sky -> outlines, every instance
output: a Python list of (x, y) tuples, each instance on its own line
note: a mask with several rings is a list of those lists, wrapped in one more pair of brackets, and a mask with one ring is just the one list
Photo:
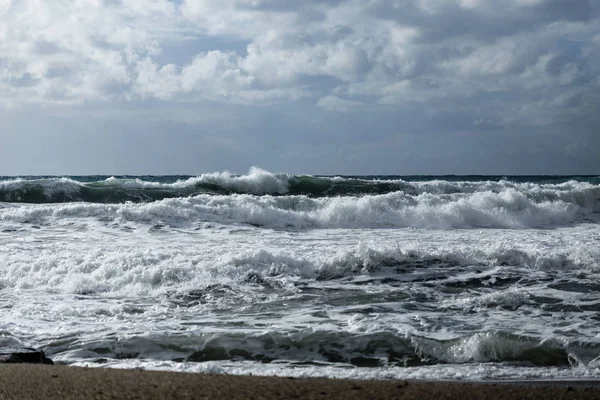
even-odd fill
[(252, 165), (274, 172), (317, 174), (600, 174), (600, 0), (51, 0), (0, 0), (0, 175), (175, 174), (195, 174), (218, 171), (247, 172)]

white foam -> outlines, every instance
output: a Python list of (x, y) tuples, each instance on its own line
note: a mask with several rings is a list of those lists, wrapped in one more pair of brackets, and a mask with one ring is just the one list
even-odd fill
[[(600, 225), (584, 222), (594, 218), (593, 189), (585, 189), (579, 199), (545, 194), (537, 200), (513, 188), (497, 191), (410, 195), (402, 192), (376, 196), (325, 198), (314, 199), (302, 196), (205, 195), (140, 204), (0, 204), (0, 285), (2, 289), (0, 327), (20, 342), (51, 349), (54, 360), (82, 366), (103, 355), (90, 349), (111, 346), (126, 355), (139, 350), (141, 359), (116, 360), (116, 353), (106, 357), (108, 366), (231, 373), (372, 378), (511, 379), (599, 377), (596, 308), (600, 299), (594, 288), (600, 273)], [(200, 335), (214, 335), (213, 343), (218, 343), (219, 334), (247, 338), (251, 348), (257, 335), (298, 334), (343, 333), (355, 336), (385, 333), (401, 338), (422, 337), (432, 341), (419, 344), (447, 362), (461, 364), (403, 368), (399, 367), (353, 368), (346, 365), (301, 366), (285, 360), (270, 364), (237, 362), (177, 363), (168, 360), (188, 356)], [(490, 364), (496, 354), (500, 358), (547, 343), (566, 350), (573, 361), (573, 367), (545, 368)], [(154, 335), (176, 345), (187, 339), (185, 351), (164, 348), (164, 342), (150, 342)], [(303, 359), (320, 358), (317, 351), (278, 353)], [(532, 341), (493, 336), (498, 332), (507, 332)], [(580, 288), (561, 287), (566, 282)], [(540, 307), (543, 298), (552, 300)], [(446, 229), (472, 227), (479, 229)]]
[(412, 196), (425, 195), (443, 196), (461, 194), (466, 195), (478, 193), (493, 193), (498, 194), (510, 191), (517, 193), (536, 203), (541, 203), (557, 201), (574, 204), (590, 210), (597, 209), (600, 196), (600, 186), (589, 183), (572, 180), (564, 183), (518, 183), (505, 180), (497, 181), (454, 181), (436, 180), (420, 181), (359, 179), (355, 178), (333, 177), (298, 176), (280, 173), (276, 174), (253, 166), (246, 175), (237, 175), (228, 171), (208, 173), (170, 183), (144, 180), (137, 178), (123, 178), (109, 177), (103, 181), (81, 182), (68, 178), (12, 179), (0, 181), (0, 190), (16, 192), (6, 199), (10, 201), (20, 201), (19, 191), (27, 190), (33, 186), (41, 187), (49, 198), (56, 194), (75, 195), (84, 185), (98, 188), (107, 187), (120, 187), (124, 189), (153, 189), (193, 191), (198, 185), (214, 185), (219, 189), (240, 193), (260, 195), (281, 195), (289, 192), (291, 183), (306, 178), (314, 178), (312, 183), (306, 182), (305, 190), (310, 192), (312, 184), (318, 181), (329, 182), (336, 185), (350, 184), (351, 190), (362, 187), (366, 190), (372, 186), (380, 184), (395, 185), (398, 190)]
[(56, 178), (38, 179), (32, 180), (19, 178), (1, 181), (0, 182), (0, 190), (6, 191), (9, 196), (5, 196), (4, 201), (13, 201), (18, 202), (22, 201), (23, 194), (35, 187), (41, 188), (46, 196), (51, 197), (58, 195), (73, 196), (79, 193), (82, 186), (81, 183), (71, 179), (62, 177), (64, 178)]
[(522, 367), (489, 363), (453, 365), (440, 365), (404, 368), (400, 367), (354, 368), (330, 366), (293, 366), (274, 364), (260, 364), (248, 362), (231, 362), (233, 361), (194, 363), (131, 359), (125, 360), (112, 360), (106, 364), (97, 364), (83, 360), (79, 360), (71, 365), (83, 367), (98, 368), (136, 369), (198, 373), (241, 375), (272, 376), (303, 378), (360, 379), (395, 380), (453, 380), (471, 381), (494, 380), (547, 380), (551, 381), (562, 380), (597, 380), (600, 376), (600, 368), (596, 367), (585, 368), (535, 367)]
[(453, 301), (451, 305), (458, 305), (470, 309), (476, 310), (481, 308), (494, 307), (505, 307), (516, 308), (524, 304), (526, 304), (530, 296), (526, 290), (517, 286), (513, 286), (504, 290), (491, 292), (486, 294), (461, 299), (457, 301)]
[[(424, 358), (431, 357), (442, 362), (456, 364), (473, 363), (482, 363), (517, 358), (523, 353), (528, 350), (533, 350), (541, 346), (541, 343), (531, 340), (527, 341), (506, 335), (502, 335), (492, 332), (485, 332), (463, 337), (454, 340), (449, 343), (436, 341), (424, 338), (416, 337), (412, 339), (418, 352), (422, 354)], [(556, 341), (547, 341), (543, 344), (546, 350), (551, 349), (564, 350), (567, 344)]]
[(190, 184), (207, 183), (217, 184), (221, 187), (234, 191), (239, 192), (259, 195), (266, 194), (284, 194), (288, 192), (288, 183), (289, 175), (285, 174), (274, 174), (256, 167), (252, 167), (248, 174), (239, 176), (234, 175), (228, 172), (213, 173), (203, 174), (198, 177), (174, 184), (174, 186), (186, 186)]
[(40, 224), (55, 223), (65, 219), (92, 218), (119, 223), (131, 222), (146, 223), (160, 223), (181, 226), (206, 222), (229, 224), (250, 224), (273, 229), (342, 228), (451, 228), (537, 228), (570, 225), (594, 217), (594, 210), (570, 202), (560, 201), (534, 202), (520, 193), (511, 189), (499, 193), (487, 192), (441, 196), (430, 194), (412, 196), (399, 192), (384, 195), (311, 199), (304, 196), (269, 196), (235, 195), (225, 196), (203, 195), (187, 198), (168, 199), (150, 203), (101, 204), (81, 203), (25, 205), (0, 209), (0, 221), (13, 222), (28, 222)]
[(243, 175), (237, 175), (227, 171), (211, 173), (205, 173), (198, 176), (170, 183), (147, 181), (138, 178), (130, 179), (126, 179), (111, 177), (107, 178), (104, 182), (110, 185), (134, 189), (139, 188), (182, 189), (193, 187), (200, 184), (213, 184), (223, 189), (235, 192), (245, 193), (258, 195), (269, 194), (284, 194), (288, 192), (288, 180), (291, 175), (285, 174), (276, 174), (269, 172), (257, 167), (251, 167), (248, 173)]
[[(237, 238), (235, 231), (207, 229), (185, 233), (169, 230), (150, 235), (147, 230), (116, 230), (99, 226), (91, 230), (91, 226), (67, 226), (74, 231), (61, 232), (70, 240), (56, 242), (54, 228), (6, 234), (13, 238), (5, 244), (0, 260), (0, 282), (2, 286), (22, 290), (32, 289), (66, 293), (118, 293), (124, 296), (156, 295), (171, 290), (184, 291), (213, 284), (243, 285), (248, 274), (256, 274), (265, 279), (283, 279), (324, 280), (382, 273), (407, 274), (396, 278), (409, 282), (430, 273), (444, 274), (445, 267), (486, 268), (488, 272), (481, 279), (490, 279), (495, 274), (500, 276), (511, 268), (529, 269), (532, 277), (537, 273), (580, 271), (600, 271), (600, 250), (591, 244), (596, 239), (584, 229), (577, 230), (582, 233), (567, 243), (559, 232), (525, 232), (501, 241), (499, 234), (488, 235), (470, 231), (449, 231), (429, 236), (430, 245), (413, 241), (417, 232), (392, 230), (385, 237), (374, 231), (364, 238), (360, 232), (336, 231), (319, 235), (307, 231), (300, 236), (292, 233), (282, 245), (279, 232), (266, 233), (260, 230), (246, 230)], [(480, 298), (464, 300), (472, 307), (484, 307), (495, 302), (500, 305), (525, 302), (528, 293), (515, 289)], [(466, 269), (460, 279), (471, 279), (473, 274)], [(370, 235), (371, 244), (356, 241), (366, 240)], [(387, 286), (381, 285), (379, 290), (390, 290)], [(539, 241), (546, 241), (546, 246), (540, 246)]]

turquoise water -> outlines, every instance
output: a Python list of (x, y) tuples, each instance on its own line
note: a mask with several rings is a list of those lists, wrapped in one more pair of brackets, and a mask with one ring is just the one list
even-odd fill
[(477, 183), (489, 183), (489, 190), (502, 190), (511, 184), (519, 184), (558, 185), (570, 182), (588, 183), (594, 185), (600, 184), (599, 176), (417, 176), (384, 175), (376, 176), (323, 176), (276, 174), (268, 174), (269, 179), (262, 179), (259, 173), (239, 176), (227, 173), (204, 174), (197, 176), (176, 175), (160, 176), (130, 176), (126, 175), (112, 176), (95, 175), (91, 176), (66, 176), (62, 177), (44, 176), (0, 177), (0, 201), (10, 202), (39, 203), (87, 202), (98, 203), (147, 202), (171, 198), (184, 197), (206, 194), (303, 195), (315, 197), (378, 195), (400, 191), (410, 195), (417, 195), (425, 192), (419, 187), (429, 183), (432, 188), (436, 182), (444, 182), (445, 187), (438, 190), (447, 194), (464, 192), (475, 187)]

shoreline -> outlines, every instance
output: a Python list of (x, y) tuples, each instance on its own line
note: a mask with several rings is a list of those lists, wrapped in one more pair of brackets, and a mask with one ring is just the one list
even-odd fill
[(600, 380), (554, 381), (483, 381), (471, 382), (461, 381), (363, 380), (222, 375), (176, 372), (74, 367), (55, 365), (5, 364), (0, 366), (0, 399), (184, 399), (354, 399), (491, 399), (600, 399)]

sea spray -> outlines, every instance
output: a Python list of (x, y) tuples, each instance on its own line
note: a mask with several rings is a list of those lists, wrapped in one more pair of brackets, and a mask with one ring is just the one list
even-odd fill
[(438, 195), (432, 194), (408, 195), (402, 192), (354, 197), (311, 198), (304, 196), (209, 195), (203, 194), (190, 197), (181, 197), (145, 203), (127, 203), (105, 204), (79, 202), (75, 203), (31, 205), (18, 207), (6, 206), (0, 209), (0, 221), (15, 222), (41, 224), (58, 223), (62, 220), (88, 218), (120, 224), (131, 222), (143, 224), (166, 224), (172, 226), (190, 226), (207, 222), (225, 224), (247, 224), (271, 229), (362, 228), (423, 228), (436, 229), (459, 228), (547, 228), (555, 226), (564, 226), (598, 219), (600, 215), (595, 197), (600, 189), (593, 187), (575, 195), (542, 197), (532, 198), (511, 188), (498, 193), (486, 191), (482, 192)]
[(275, 375), (370, 378), (487, 379), (597, 379), (600, 375), (600, 344), (597, 332), (600, 312), (599, 177), (330, 177), (282, 174), (255, 169), (242, 176), (224, 172), (172, 177), (126, 176), (0, 178), (0, 329), (4, 340), (43, 349), (53, 360), (69, 365), (102, 366)]

